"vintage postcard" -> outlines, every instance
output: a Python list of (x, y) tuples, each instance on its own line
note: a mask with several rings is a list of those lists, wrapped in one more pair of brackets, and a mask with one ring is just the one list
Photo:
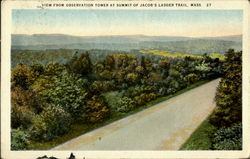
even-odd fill
[(56, 159), (121, 158), (248, 158), (250, 154), (250, 115), (249, 72), (250, 68), (249, 35), (249, 23), (250, 7), (248, 1), (103, 1), (2, 1), (1, 68), (1, 158), (6, 159)]

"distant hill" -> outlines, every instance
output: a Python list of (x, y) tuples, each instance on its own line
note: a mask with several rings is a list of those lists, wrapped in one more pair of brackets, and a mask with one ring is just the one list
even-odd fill
[(135, 35), (115, 36), (74, 36), (59, 34), (42, 34), (24, 35), (12, 34), (12, 44), (15, 45), (59, 45), (63, 44), (82, 43), (137, 43), (143, 41), (158, 41), (162, 42), (171, 41), (177, 41), (190, 40), (194, 38), (184, 37), (164, 36), (155, 36)]
[(230, 41), (241, 42), (242, 40), (242, 35), (235, 35), (231, 36), (227, 36), (215, 37), (209, 37), (199, 38), (202, 39), (215, 40), (219, 40)]
[(220, 37), (215, 37), (193, 38), (188, 37), (168, 36), (153, 36), (137, 35), (115, 36), (74, 36), (59, 34), (44, 34), (24, 35), (12, 34), (11, 40), (12, 44), (12, 49), (29, 50), (61, 49), (101, 49), (118, 50), (122, 50), (126, 51), (138, 49), (162, 49), (166, 50), (170, 52), (177, 52), (195, 54), (212, 53), (214, 52), (223, 53), (230, 48), (233, 48), (237, 50), (242, 50), (242, 36), (240, 35)]

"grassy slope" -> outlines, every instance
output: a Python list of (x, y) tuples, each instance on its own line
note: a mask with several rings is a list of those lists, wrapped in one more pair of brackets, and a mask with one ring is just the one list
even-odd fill
[(104, 126), (119, 119), (123, 118), (129, 115), (131, 115), (149, 107), (159, 103), (166, 100), (183, 93), (194, 88), (206, 83), (210, 81), (206, 80), (204, 80), (191, 85), (184, 89), (179, 91), (176, 93), (175, 94), (157, 98), (157, 99), (150, 102), (149, 103), (134, 110), (125, 114), (119, 114), (112, 116), (107, 120), (103, 123), (93, 124), (92, 125), (86, 124), (75, 124), (71, 126), (71, 128), (68, 133), (51, 141), (47, 142), (31, 142), (28, 147), (28, 149), (42, 149), (40, 150), (46, 149), (50, 149), (69, 140), (88, 132), (102, 126)]
[[(170, 53), (166, 51), (154, 50), (140, 50), (140, 53), (147, 54), (151, 54), (161, 56), (176, 58), (177, 57), (189, 57), (187, 56), (198, 58), (202, 58), (202, 55), (196, 55), (181, 53)], [(219, 58), (221, 60), (225, 60), (225, 56), (219, 53), (213, 53), (208, 55), (212, 58)]]
[(211, 140), (209, 136), (215, 132), (216, 128), (212, 125), (211, 125), (208, 120), (209, 116), (207, 119), (202, 122), (202, 123), (189, 138), (181, 147), (180, 150), (209, 150), (211, 146), (212, 145)]

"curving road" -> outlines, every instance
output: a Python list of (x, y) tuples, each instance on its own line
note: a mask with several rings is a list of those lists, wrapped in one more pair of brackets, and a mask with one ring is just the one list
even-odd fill
[(160, 103), (143, 111), (127, 117), (95, 130), (80, 136), (56, 147), (52, 150), (178, 150), (182, 144), (186, 141), (191, 134), (212, 111), (215, 107), (214, 98), (219, 79), (217, 79), (198, 87), (180, 95)]

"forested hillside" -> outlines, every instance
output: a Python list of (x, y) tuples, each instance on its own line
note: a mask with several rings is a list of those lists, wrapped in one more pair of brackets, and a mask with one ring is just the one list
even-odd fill
[(186, 37), (164, 36), (129, 35), (125, 36), (74, 36), (58, 34), (45, 34), (23, 35), (18, 35), (12, 34), (12, 49), (27, 50), (35, 50), (58, 49), (76, 49), (89, 50), (93, 49), (114, 50), (128, 51), (135, 50), (147, 49), (148, 50), (152, 49), (165, 50), (172, 53), (184, 53), (188, 54), (201, 55), (205, 53), (217, 53), (224, 54), (228, 49), (232, 48), (239, 51), (242, 50), (242, 36), (240, 35), (220, 37), (204, 37), (196, 38)]
[(30, 58), (32, 54), (42, 59), (45, 53), (27, 53), (26, 57), (22, 55), (17, 58), (11, 72), (11, 125), (12, 131), (11, 135), (12, 139), (11, 146), (12, 150), (34, 148), (33, 143), (40, 142), (38, 143), (48, 142), (67, 134), (74, 125), (92, 125), (98, 123), (103, 123), (108, 119), (116, 117), (120, 114), (126, 114), (149, 103), (149, 102), (164, 96), (171, 95), (199, 81), (217, 78), (222, 76), (224, 72), (222, 67), (223, 63), (219, 58), (212, 58), (206, 55), (199, 57), (173, 57), (149, 55), (124, 53), (111, 53), (98, 60), (91, 58), (91, 54), (87, 52), (67, 52), (62, 52), (62, 56), (65, 56), (64, 62), (58, 62), (54, 53), (51, 58), (43, 63), (29, 62), (24, 58)]

